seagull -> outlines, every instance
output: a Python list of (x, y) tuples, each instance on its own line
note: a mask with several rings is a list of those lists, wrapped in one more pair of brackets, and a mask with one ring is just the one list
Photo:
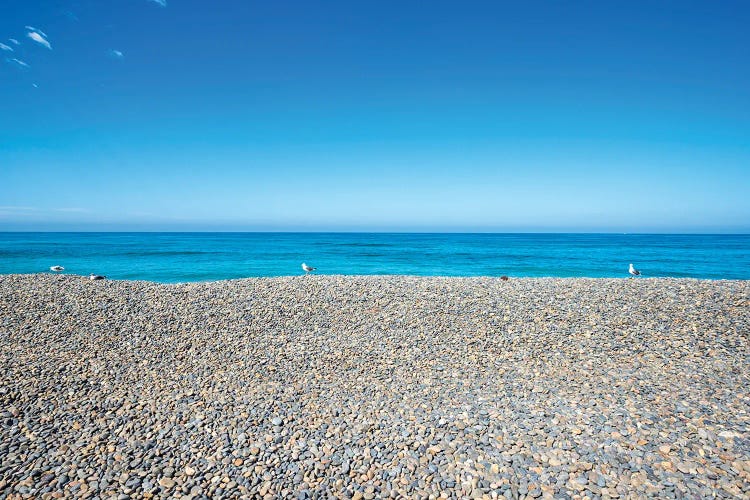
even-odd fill
[(55, 265), (55, 266), (50, 267), (50, 270), (55, 272), (59, 272), (64, 271), (65, 268), (64, 267), (59, 265)]
[(633, 276), (637, 276), (641, 275), (641, 272), (639, 270), (635, 269), (632, 263), (630, 263), (629, 269), (629, 273)]
[(106, 278), (106, 276), (98, 275), (92, 273), (89, 277), (90, 280), (102, 280)]
[(317, 269), (314, 267), (309, 266), (305, 263), (302, 263), (301, 267), (305, 272), (306, 273), (312, 272), (313, 271)]

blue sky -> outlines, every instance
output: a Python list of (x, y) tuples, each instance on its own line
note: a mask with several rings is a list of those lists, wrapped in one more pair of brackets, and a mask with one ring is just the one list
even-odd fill
[(4, 0), (0, 10), (0, 230), (275, 230), (749, 232), (750, 222), (750, 3), (746, 2), (294, 2), (155, 0), (64, 1)]

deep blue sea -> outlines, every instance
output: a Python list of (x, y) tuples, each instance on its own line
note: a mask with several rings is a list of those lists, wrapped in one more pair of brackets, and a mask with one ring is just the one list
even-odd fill
[(64, 265), (66, 274), (103, 274), (109, 278), (147, 280), (167, 283), (302, 274), (301, 262), (316, 266), (321, 274), (385, 274), (435, 276), (476, 276), (627, 277), (628, 264), (632, 262), (647, 277), (684, 277), (718, 279), (750, 279), (750, 235), (568, 234), (511, 234), (299, 233), (0, 233), (0, 274), (48, 272), (52, 265)]

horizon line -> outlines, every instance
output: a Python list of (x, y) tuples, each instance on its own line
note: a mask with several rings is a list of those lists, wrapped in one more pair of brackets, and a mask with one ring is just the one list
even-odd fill
[(78, 234), (83, 233), (98, 234), (107, 233), (112, 234), (157, 233), (188, 234), (427, 234), (438, 235), (442, 234), (489, 235), (517, 235), (526, 234), (531, 235), (554, 234), (561, 235), (565, 234), (576, 235), (671, 235), (678, 236), (682, 235), (691, 236), (750, 236), (750, 232), (699, 232), (669, 231), (665, 232), (653, 231), (547, 231), (542, 230), (518, 231), (481, 231), (449, 230), (441, 231), (419, 230), (406, 231), (396, 230), (4, 230), (0, 230), (0, 234), (46, 233), (53, 234)]

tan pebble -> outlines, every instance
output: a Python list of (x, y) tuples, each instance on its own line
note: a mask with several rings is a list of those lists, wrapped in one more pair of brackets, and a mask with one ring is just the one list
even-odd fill
[(163, 477), (159, 480), (159, 484), (163, 487), (166, 488), (170, 488), (174, 486), (175, 485), (175, 481), (173, 479), (165, 477)]
[(261, 488), (259, 489), (259, 493), (261, 496), (265, 496), (268, 492), (270, 488), (271, 484), (270, 481), (266, 481), (266, 482), (262, 484)]
[(639, 473), (633, 473), (630, 478), (630, 485), (634, 487), (636, 487), (640, 486), (644, 484), (646, 480), (643, 474)]
[(741, 493), (741, 491), (736, 485), (730, 484), (722, 484), (721, 486), (723, 490), (724, 490), (734, 496), (739, 497)]
[(610, 497), (615, 498), (620, 495), (617, 495), (616, 492), (614, 497), (611, 493), (615, 491), (613, 490), (611, 490), (605, 487), (601, 489), (601, 493), (602, 497)]

